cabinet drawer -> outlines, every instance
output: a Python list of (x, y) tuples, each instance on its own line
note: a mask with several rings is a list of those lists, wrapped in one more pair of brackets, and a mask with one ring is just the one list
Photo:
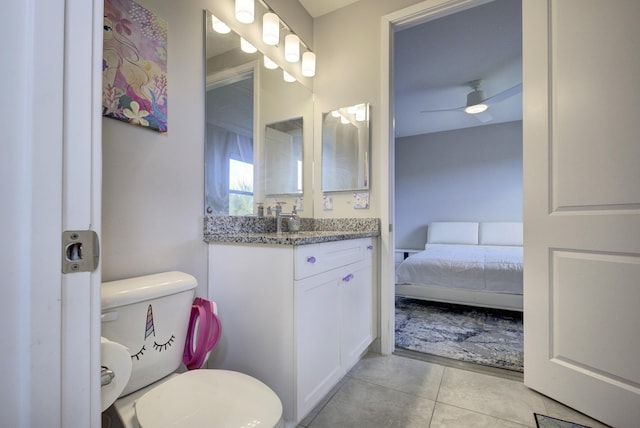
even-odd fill
[(369, 238), (330, 242), (318, 244), (306, 245), (296, 247), (294, 254), (294, 275), (295, 279), (301, 279), (327, 271), (361, 261), (371, 257), (372, 245), (372, 240)]

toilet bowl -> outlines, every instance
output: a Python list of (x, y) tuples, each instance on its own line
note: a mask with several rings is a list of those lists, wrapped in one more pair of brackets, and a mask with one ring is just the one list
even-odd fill
[(213, 369), (197, 369), (178, 374), (176, 370), (180, 367), (187, 335), (191, 305), (197, 283), (193, 276), (180, 272), (168, 272), (159, 274), (102, 283), (102, 336), (113, 342), (119, 343), (128, 348), (132, 361), (131, 375), (123, 392), (113, 405), (123, 425), (128, 428), (203, 427), (284, 427), (281, 401), (269, 387), (257, 379), (238, 372)]

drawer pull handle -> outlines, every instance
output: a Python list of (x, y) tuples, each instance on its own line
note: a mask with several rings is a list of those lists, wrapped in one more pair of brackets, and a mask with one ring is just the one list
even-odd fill
[(346, 282), (350, 282), (354, 277), (354, 275), (353, 274), (349, 274), (343, 278), (343, 281)]
[(316, 258), (313, 256), (311, 256), (307, 258), (307, 262), (308, 262), (312, 264), (314, 264), (316, 262)]
[(367, 248), (369, 250), (373, 250), (373, 245), (368, 245)]

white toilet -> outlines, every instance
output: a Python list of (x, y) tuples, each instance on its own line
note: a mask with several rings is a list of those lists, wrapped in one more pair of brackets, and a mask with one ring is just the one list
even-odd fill
[(180, 374), (175, 373), (181, 365), (195, 289), (197, 282), (193, 276), (180, 272), (167, 272), (153, 275), (103, 283), (101, 295), (102, 317), (102, 336), (129, 349), (133, 365), (128, 383), (114, 406), (125, 427), (159, 428), (170, 427), (215, 427), (220, 428), (283, 427), (281, 400), (271, 389), (258, 380), (238, 372), (224, 370), (206, 369), (191, 370)]

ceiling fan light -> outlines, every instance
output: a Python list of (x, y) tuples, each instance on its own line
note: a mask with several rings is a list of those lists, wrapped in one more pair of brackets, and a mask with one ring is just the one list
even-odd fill
[(223, 22), (215, 16), (211, 14), (212, 22), (212, 27), (215, 32), (222, 34), (227, 34), (231, 31), (230, 27)]
[(475, 89), (467, 95), (467, 101), (466, 105), (465, 112), (469, 114), (477, 114), (482, 112), (488, 109), (488, 105), (484, 103), (485, 98), (484, 91), (479, 89)]
[(294, 63), (298, 61), (300, 57), (300, 40), (298, 36), (294, 34), (288, 34), (285, 38), (285, 60), (289, 62)]
[(254, 20), (254, 13), (255, 7), (254, 0), (235, 0), (235, 16), (238, 21), (245, 24), (251, 24)]
[(465, 108), (465, 112), (469, 114), (476, 114), (481, 113), (487, 110), (489, 106), (483, 103), (479, 103), (481, 104), (470, 105)]
[(278, 16), (274, 13), (270, 12), (263, 15), (263, 40), (265, 44), (274, 46), (279, 43), (279, 38), (280, 22)]

